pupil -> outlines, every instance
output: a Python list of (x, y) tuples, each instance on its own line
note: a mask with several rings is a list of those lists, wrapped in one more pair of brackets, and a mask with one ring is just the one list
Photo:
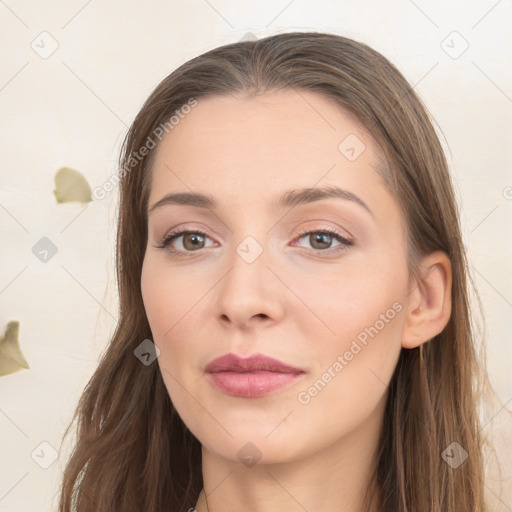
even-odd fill
[[(320, 233), (321, 234), (313, 235), (315, 243), (311, 244), (314, 246), (317, 241), (323, 246), (321, 248), (325, 248), (324, 246), (328, 246), (331, 237), (329, 234), (323, 233), (324, 234)], [(322, 241), (323, 239), (323, 243), (322, 245)]]
[[(202, 235), (196, 234), (190, 234), (189, 237), (190, 242), (191, 240), (192, 248), (197, 248), (199, 242), (200, 245)], [(184, 240), (188, 240), (186, 236)]]

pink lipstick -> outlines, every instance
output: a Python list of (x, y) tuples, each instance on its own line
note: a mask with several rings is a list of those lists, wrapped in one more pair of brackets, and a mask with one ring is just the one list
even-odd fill
[(264, 396), (271, 392), (289, 385), (297, 380), (305, 372), (301, 369), (293, 367), (273, 358), (258, 354), (253, 355), (248, 358), (241, 358), (232, 353), (211, 361), (205, 368), (213, 385), (222, 391), (230, 395), (248, 398)]

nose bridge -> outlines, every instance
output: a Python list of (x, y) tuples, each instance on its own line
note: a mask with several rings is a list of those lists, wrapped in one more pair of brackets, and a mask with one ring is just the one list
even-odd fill
[(270, 273), (266, 267), (268, 256), (268, 247), (260, 235), (258, 240), (254, 235), (245, 235), (241, 241), (233, 245), (232, 253), (229, 258), (229, 265), (231, 269), (227, 277), (236, 287), (249, 287), (245, 290), (235, 289), (240, 295), (251, 295), (251, 293), (257, 293), (263, 290), (263, 285), (267, 278), (266, 273)]
[(269, 271), (265, 268), (265, 264), (268, 260), (269, 250), (268, 221), (262, 216), (261, 212), (248, 210), (245, 205), (241, 205), (239, 210), (244, 215), (239, 215), (235, 224), (231, 226), (231, 232), (232, 242), (231, 247), (233, 252), (230, 256), (229, 260), (230, 266), (234, 266), (232, 272), (248, 273)]
[(271, 281), (276, 279), (272, 272), (267, 268), (269, 252), (268, 239), (264, 228), (256, 230), (246, 229), (242, 223), (238, 229), (233, 231), (233, 239), (232, 252), (228, 257), (226, 263), (229, 269), (218, 289), (215, 308), (218, 317), (227, 318), (239, 325), (245, 325), (253, 316), (264, 315), (274, 318), (277, 314), (276, 306), (278, 301), (275, 286)]

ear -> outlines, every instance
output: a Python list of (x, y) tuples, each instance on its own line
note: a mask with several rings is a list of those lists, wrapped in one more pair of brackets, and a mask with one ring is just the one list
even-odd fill
[(442, 251), (436, 251), (425, 256), (421, 261), (419, 266), (420, 280), (413, 280), (412, 286), (409, 292), (409, 298), (402, 335), (402, 346), (409, 349), (414, 348), (430, 340), (444, 329), (449, 320), (451, 313), (451, 298), (452, 276), (451, 263), (446, 253)]

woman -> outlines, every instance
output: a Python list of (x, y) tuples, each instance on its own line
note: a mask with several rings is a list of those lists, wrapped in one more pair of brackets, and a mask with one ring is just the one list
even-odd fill
[(361, 42), (323, 33), (288, 33), (219, 47), (187, 62), (162, 81), (143, 106), (126, 136), (121, 161), (117, 262), (120, 302), (120, 325), (77, 407), (78, 438), (63, 478), (60, 511), (249, 511), (434, 512), (485, 511), (483, 445), (477, 411), (479, 390), (488, 385), (484, 367), (476, 360), (467, 291), (467, 264), (462, 244), (457, 207), (445, 157), (425, 107), (401, 74), (387, 59)]

